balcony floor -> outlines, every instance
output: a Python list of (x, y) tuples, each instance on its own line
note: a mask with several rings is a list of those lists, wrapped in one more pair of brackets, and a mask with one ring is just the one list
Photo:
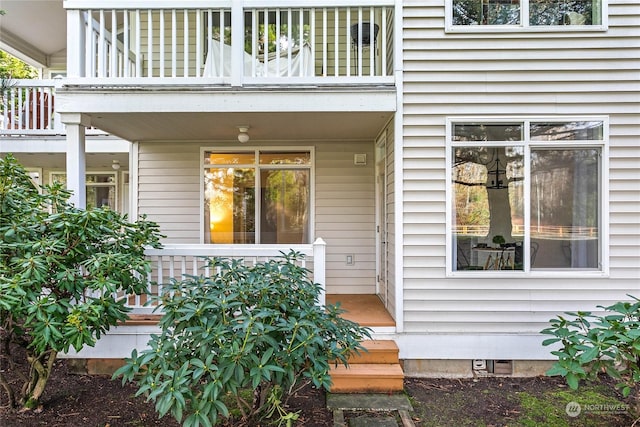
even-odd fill
[(388, 312), (380, 299), (377, 295), (367, 294), (326, 294), (326, 302), (329, 304), (335, 304), (340, 301), (341, 308), (347, 311), (341, 316), (347, 319), (356, 322), (362, 326), (375, 327), (395, 327), (396, 325), (394, 320)]

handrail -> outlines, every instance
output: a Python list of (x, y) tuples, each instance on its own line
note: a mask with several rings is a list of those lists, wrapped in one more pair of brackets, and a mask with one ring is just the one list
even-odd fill
[[(309, 268), (313, 275), (313, 281), (321, 285), (320, 304), (325, 305), (326, 270), (326, 244), (323, 239), (319, 238), (312, 244), (228, 245), (194, 244), (168, 244), (159, 249), (147, 248), (145, 254), (152, 264), (152, 270), (148, 277), (149, 283), (156, 283), (150, 286), (148, 290), (151, 295), (161, 295), (163, 286), (173, 280), (179, 280), (186, 274), (191, 275), (212, 274), (206, 263), (205, 258), (219, 257), (231, 259), (238, 259), (251, 264), (282, 256), (292, 250), (300, 253), (305, 257), (300, 261), (302, 266), (307, 267), (307, 260), (311, 259), (313, 265)], [(155, 307), (147, 305), (147, 297), (143, 295), (127, 295), (126, 300), (126, 305), (133, 308), (139, 313), (152, 311)]]

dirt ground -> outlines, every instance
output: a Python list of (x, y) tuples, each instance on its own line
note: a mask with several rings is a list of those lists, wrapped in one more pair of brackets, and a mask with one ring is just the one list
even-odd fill
[[(611, 381), (585, 386), (575, 393), (569, 390), (560, 378), (529, 378), (523, 379), (507, 378), (451, 379), (427, 379), (407, 378), (405, 382), (405, 390), (414, 408), (411, 415), (416, 426), (484, 426), (488, 427), (507, 426), (605, 426), (615, 427), (630, 426), (635, 422), (629, 411), (629, 400), (622, 399)], [(0, 395), (0, 427), (59, 426), (87, 427), (146, 426), (178, 426), (175, 421), (167, 416), (158, 420), (152, 403), (146, 403), (143, 397), (133, 398), (137, 389), (129, 384), (123, 387), (120, 381), (111, 381), (109, 377), (78, 375), (70, 373), (64, 360), (59, 360), (42, 400), (43, 406), (39, 412), (19, 413), (6, 407), (6, 396)], [(326, 409), (324, 392), (310, 388), (291, 400), (291, 411), (301, 411), (297, 426), (323, 427), (333, 425), (332, 413)], [(582, 409), (579, 414), (567, 415), (566, 409), (569, 402), (577, 402)]]

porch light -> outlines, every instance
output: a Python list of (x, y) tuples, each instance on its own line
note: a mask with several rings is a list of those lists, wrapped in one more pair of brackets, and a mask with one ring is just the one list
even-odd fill
[(120, 169), (121, 166), (119, 160), (118, 161), (117, 159), (112, 161), (112, 169), (116, 171)]
[(239, 131), (237, 138), (240, 143), (244, 143), (248, 142), (250, 138), (248, 134), (248, 131), (250, 127), (247, 125), (240, 125), (242, 126), (237, 126)]

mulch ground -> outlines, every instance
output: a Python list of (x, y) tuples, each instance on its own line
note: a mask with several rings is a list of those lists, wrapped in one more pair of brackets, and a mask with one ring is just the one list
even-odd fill
[[(22, 414), (6, 407), (7, 401), (6, 396), (0, 395), (0, 427), (59, 426), (87, 427), (145, 426), (178, 426), (177, 422), (168, 416), (158, 419), (152, 402), (146, 402), (143, 397), (134, 397), (136, 388), (130, 384), (122, 386), (120, 381), (113, 381), (107, 376), (78, 375), (71, 373), (64, 360), (59, 360), (42, 399), (42, 409)], [(405, 382), (405, 389), (414, 407), (412, 416), (416, 426), (461, 426), (465, 425), (508, 426), (528, 425), (518, 422), (523, 410), (518, 394), (525, 392), (532, 395), (542, 395), (551, 391), (566, 389), (563, 380), (555, 378), (489, 378), (456, 380), (452, 379), (426, 379), (408, 378)], [(309, 387), (290, 401), (291, 410), (301, 411), (297, 426), (323, 427), (333, 425), (332, 413), (326, 409), (325, 393)], [(589, 415), (571, 418), (563, 414), (563, 423), (553, 425), (578, 426), (603, 425), (614, 427), (630, 426), (634, 420), (627, 412), (599, 418)], [(613, 398), (620, 398), (611, 382), (605, 386)], [(531, 425), (552, 425), (543, 420), (536, 424), (535, 418)]]

